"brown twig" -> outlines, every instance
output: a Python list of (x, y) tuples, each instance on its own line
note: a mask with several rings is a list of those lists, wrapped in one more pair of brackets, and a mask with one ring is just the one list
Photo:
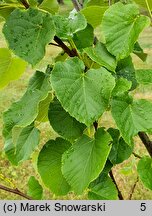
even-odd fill
[(150, 156), (152, 157), (152, 142), (148, 136), (145, 132), (139, 132), (138, 134), (141, 140), (145, 146)]
[(67, 54), (71, 57), (78, 56), (76, 50), (72, 49), (73, 50), (69, 49), (69, 47), (67, 47), (59, 37), (55, 36), (54, 35), (54, 40)]
[(26, 0), (21, 0), (21, 2), (25, 7), (27, 10), (30, 6)]
[(83, 6), (84, 5), (78, 4), (80, 3), (76, 0), (72, 0), (72, 2), (74, 6), (77, 11), (80, 11)]
[(124, 199), (121, 192), (118, 187), (117, 183), (112, 172), (112, 169), (109, 173), (110, 176), (117, 189), (118, 193), (119, 200), (124, 200)]
[(131, 200), (134, 192), (135, 190), (135, 188), (139, 180), (139, 177), (137, 177), (137, 179), (134, 184), (131, 190), (128, 200)]
[(59, 47), (61, 47), (57, 44), (53, 43), (49, 43), (49, 45), (51, 45)]
[(97, 131), (98, 127), (98, 122), (96, 120), (93, 124), (95, 131)]
[(8, 192), (13, 193), (20, 196), (25, 198), (29, 200), (33, 200), (33, 198), (25, 194), (16, 188), (14, 189), (1, 185), (0, 186), (0, 190), (3, 190)]
[(143, 158), (134, 152), (131, 153), (137, 158), (140, 159)]

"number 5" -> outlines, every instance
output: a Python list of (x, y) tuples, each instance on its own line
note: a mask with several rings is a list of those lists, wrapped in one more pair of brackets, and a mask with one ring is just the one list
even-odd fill
[(141, 203), (140, 209), (141, 211), (145, 211), (146, 209), (146, 203)]

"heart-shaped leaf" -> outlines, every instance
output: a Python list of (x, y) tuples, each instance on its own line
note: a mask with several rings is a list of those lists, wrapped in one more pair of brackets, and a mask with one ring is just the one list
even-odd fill
[(110, 135), (106, 132), (105, 132), (103, 128), (100, 128), (96, 133), (94, 139), (92, 139), (88, 136), (84, 135), (75, 142), (68, 151), (63, 154), (62, 167), (62, 171), (67, 181), (71, 186), (74, 191), (78, 194), (81, 194), (84, 190), (88, 186), (90, 182), (97, 178), (100, 173), (103, 169), (105, 165), (108, 156), (111, 148), (111, 145), (109, 145), (111, 141), (112, 140)]
[(54, 90), (55, 90), (57, 97), (61, 103), (63, 107), (71, 116), (75, 117), (78, 121), (83, 123), (89, 126), (90, 125), (101, 116), (108, 106), (111, 92), (115, 84), (114, 77), (107, 70), (103, 68), (95, 69), (91, 69), (85, 73), (84, 71), (85, 67), (82, 61), (75, 57), (76, 58), (68, 59), (65, 63), (60, 62), (56, 63), (51, 75), (51, 82)]
[(18, 9), (15, 9), (11, 14), (4, 25), (3, 32), (9, 44), (9, 48), (13, 50), (16, 55), (17, 55), (29, 63), (33, 65), (37, 63), (44, 57), (45, 53), (45, 47), (53, 38), (55, 34), (55, 29), (54, 24), (52, 18), (50, 14), (39, 11), (40, 10), (29, 8), (31, 9), (26, 10), (26, 11)]

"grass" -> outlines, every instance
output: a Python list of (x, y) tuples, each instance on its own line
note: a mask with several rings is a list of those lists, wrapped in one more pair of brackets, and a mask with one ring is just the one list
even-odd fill
[[(28, 178), (32, 175), (36, 176), (39, 180), (41, 184), (43, 184), (37, 172), (36, 168), (36, 164), (37, 156), (40, 150), (47, 140), (56, 138), (56, 134), (53, 130), (48, 123), (42, 123), (39, 127), (41, 130), (41, 140), (40, 144), (38, 148), (33, 154), (30, 160), (25, 162), (17, 167), (12, 166), (6, 157), (3, 150), (4, 142), (2, 135), (2, 113), (7, 110), (11, 103), (19, 99), (25, 91), (28, 83), (29, 79), (36, 69), (38, 68), (43, 71), (45, 70), (48, 63), (52, 63), (52, 58), (58, 54), (62, 50), (59, 48), (47, 46), (46, 55), (44, 59), (39, 64), (36, 68), (32, 69), (31, 67), (28, 67), (25, 73), (20, 79), (9, 84), (5, 89), (0, 92), (0, 150), (0, 173), (11, 180), (19, 189), (26, 192), (27, 190), (27, 186)], [(114, 167), (113, 172), (119, 187), (125, 199), (128, 199), (131, 189), (137, 179), (136, 167), (139, 160), (132, 155), (130, 158), (123, 163)], [(149, 28), (142, 33), (139, 40), (140, 43), (144, 49), (149, 55), (146, 63), (143, 63), (139, 58), (132, 54), (134, 64), (136, 68), (152, 68), (152, 45), (151, 41), (152, 35), (152, 30)], [(136, 186), (132, 199), (140, 200), (145, 199), (152, 199), (152, 192), (144, 187), (140, 180)], [(144, 98), (152, 100), (152, 86), (150, 85), (146, 87), (142, 86), (138, 87), (135, 91), (132, 92), (135, 98)], [(44, 199), (87, 199), (86, 193), (80, 196), (70, 193), (66, 196), (60, 197), (56, 197), (52, 194), (45, 187), (44, 194)], [(109, 112), (106, 112), (102, 117), (100, 122), (101, 126), (110, 127), (115, 125), (115, 124)], [(147, 155), (147, 152), (140, 140), (136, 136), (135, 141), (135, 147), (134, 151), (141, 156)], [(20, 197), (0, 190), (0, 199), (10, 200), (15, 199), (23, 199)], [(0, 47), (5, 47), (7, 46), (4, 40), (3, 35), (0, 35)], [(68, 11), (66, 6), (63, 6), (60, 12), (66, 14)], [(10, 186), (6, 181), (0, 178), (0, 183), (5, 185)], [(72, 5), (68, 3), (68, 8), (72, 8)], [(33, 164), (31, 166), (31, 160)]]

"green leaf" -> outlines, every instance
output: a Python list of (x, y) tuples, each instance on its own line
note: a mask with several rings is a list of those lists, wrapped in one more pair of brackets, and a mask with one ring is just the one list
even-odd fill
[(0, 16), (1, 16), (5, 19), (7, 19), (14, 9), (15, 10), (18, 6), (20, 8), (24, 8), (23, 5), (16, 3), (8, 3), (10, 4), (5, 3), (1, 3), (0, 6)]
[(134, 46), (133, 54), (134, 53), (136, 55), (144, 62), (146, 61), (147, 57), (148, 54), (146, 52), (145, 54), (139, 43), (137, 41)]
[(59, 6), (57, 2), (57, 0), (43, 0), (43, 1), (39, 6), (39, 8), (49, 12), (49, 13), (54, 14), (57, 12), (58, 12)]
[(136, 77), (138, 82), (142, 84), (151, 84), (152, 82), (152, 69), (138, 69), (140, 70), (136, 70)]
[[(136, 3), (143, 7), (147, 9), (147, 4), (148, 4), (148, 5), (151, 11), (152, 9), (152, 1), (151, 0), (138, 0), (134, 0)], [(147, 1), (147, 3), (146, 5), (146, 1)]]
[(48, 93), (48, 92), (51, 88), (48, 75), (43, 73), (43, 72), (36, 71), (34, 75), (30, 80), (27, 90), (23, 96), (19, 101), (13, 103), (9, 109), (5, 112), (3, 116), (4, 120), (4, 127), (3, 134), (6, 139), (10, 134), (13, 127), (25, 127), (30, 124), (34, 121), (38, 114), (38, 107), (39, 103), (47, 97)]
[(28, 2), (31, 8), (32, 7), (36, 7), (38, 5), (38, 1), (36, 0), (28, 0)]
[[(14, 80), (19, 79), (19, 78), (23, 73), (25, 71), (27, 63), (22, 60), (16, 57), (12, 56), (11, 52), (6, 48), (0, 48), (0, 89), (4, 87), (10, 83), (10, 82)], [(17, 71), (16, 69), (17, 67)]]
[(70, 188), (70, 187), (63, 176), (61, 170), (61, 162), (62, 154), (72, 145), (68, 142), (61, 138), (57, 138), (56, 140), (51, 140), (46, 143), (43, 147), (40, 153), (38, 158), (38, 162), (37, 167), (38, 165), (38, 171), (44, 183), (51, 191), (57, 195), (65, 195), (69, 192)]
[(117, 60), (123, 59), (130, 55), (131, 52), (133, 51), (134, 45), (137, 40), (139, 35), (143, 30), (146, 27), (150, 24), (150, 21), (148, 17), (140, 15), (139, 11), (137, 6), (133, 4), (129, 4), (125, 5), (119, 2), (111, 6), (104, 14), (102, 22), (102, 28), (106, 41), (106, 46), (109, 52), (115, 56), (116, 56)]
[(25, 127), (20, 133), (15, 146), (15, 150), (16, 158), (18, 162), (20, 161), (24, 161), (28, 159), (29, 159), (30, 156), (39, 143), (40, 137), (40, 131), (32, 125), (28, 125), (30, 126)]
[(138, 134), (139, 131), (147, 132), (147, 131), (152, 129), (152, 103), (144, 99), (132, 101), (132, 98), (131, 98), (126, 95), (127, 96), (123, 95), (113, 98), (113, 99), (111, 103), (112, 107), (112, 115), (122, 135), (122, 136), (126, 142), (127, 143), (131, 145), (132, 141), (132, 137), (133, 137)]
[(151, 191), (152, 189), (152, 158), (146, 157), (144, 157), (139, 161), (137, 169), (138, 173), (139, 176), (145, 187), (150, 189)]
[(117, 66), (116, 71), (117, 77), (123, 77), (129, 81), (133, 82), (132, 83), (131, 90), (135, 89), (136, 88), (138, 84), (136, 78), (134, 65), (133, 65), (131, 56), (128, 56), (128, 57), (124, 59), (119, 61)]
[(118, 193), (115, 185), (108, 175), (106, 179), (105, 177), (101, 182), (97, 184), (93, 187), (92, 187), (90, 192), (88, 194), (88, 198), (91, 200), (117, 200), (118, 198)]
[[(34, 121), (38, 114), (38, 108), (40, 101), (44, 100), (47, 96), (51, 88), (49, 81), (49, 75), (42, 72), (37, 71), (34, 75), (30, 80), (26, 93), (23, 96), (19, 101), (13, 103), (9, 109), (5, 112), (4, 111), (3, 118), (4, 123), (3, 130), (3, 135), (5, 139), (5, 151), (7, 155), (11, 162), (16, 164), (16, 158), (15, 160), (13, 155), (16, 150), (14, 150), (16, 144), (14, 142), (13, 137), (15, 137), (14, 133), (17, 131), (22, 134), (22, 128), (23, 130), (23, 137), (21, 137), (23, 140), (24, 134), (24, 133), (28, 135), (27, 132), (29, 129), (27, 126), (31, 124)], [(22, 140), (21, 141), (19, 140), (20, 145), (18, 146), (21, 146)], [(21, 160), (22, 159), (17, 159), (17, 161)], [(39, 132), (33, 132), (34, 134)], [(37, 129), (32, 129), (35, 130)], [(35, 143), (34, 146), (36, 145)]]
[(106, 69), (102, 68), (96, 69), (92, 69), (84, 73), (85, 67), (82, 61), (76, 57), (69, 59), (63, 63), (58, 61), (55, 65), (51, 75), (51, 81), (53, 88), (55, 91), (56, 95), (64, 109), (72, 116), (78, 120), (78, 121), (83, 123), (89, 126), (91, 124), (100, 117), (107, 108), (109, 103), (109, 99), (112, 90), (115, 84), (114, 78)]
[(101, 24), (104, 12), (106, 11), (108, 7), (107, 6), (103, 7), (99, 6), (91, 6), (87, 7), (81, 10), (81, 12), (85, 17), (86, 18), (88, 23), (91, 25), (92, 25), (93, 28), (95, 28)]
[(80, 13), (79, 13), (74, 9), (75, 10), (71, 11), (69, 17), (68, 17), (70, 25), (71, 31), (73, 33), (75, 33), (86, 28), (87, 24), (87, 22), (84, 16), (85, 15), (83, 15)]
[(17, 165), (18, 165), (18, 163), (29, 159), (31, 155), (39, 143), (40, 137), (40, 131), (33, 126), (33, 124), (23, 128), (17, 128), (14, 133), (14, 140), (13, 137), (11, 135), (5, 139), (5, 145), (4, 147), (5, 153), (12, 164)]
[(127, 92), (131, 89), (132, 83), (132, 82), (127, 80), (124, 78), (120, 78), (116, 79), (116, 84), (112, 92), (112, 94), (113, 96), (120, 95), (123, 93)]
[(78, 49), (82, 49), (93, 45), (94, 37), (93, 29), (91, 25), (88, 24), (86, 28), (85, 29), (78, 32), (74, 34), (73, 39), (73, 40), (75, 44)]
[(41, 185), (39, 183), (37, 179), (33, 176), (31, 176), (28, 181), (28, 192), (27, 192), (30, 197), (31, 197), (35, 200), (41, 200), (43, 195), (43, 189)]
[(63, 154), (62, 165), (62, 171), (67, 181), (71, 186), (75, 193), (80, 194), (86, 189), (90, 182), (97, 178), (99, 174), (103, 169), (110, 151), (111, 147), (109, 144), (111, 140), (111, 139), (110, 135), (106, 132), (105, 132), (103, 128), (100, 128), (96, 133), (94, 139), (92, 139), (89, 137), (85, 135), (78, 139), (68, 151)]
[(99, 175), (94, 181), (90, 183), (89, 188), (92, 188), (96, 185), (100, 183), (106, 178), (107, 178), (108, 174), (112, 168), (113, 166), (113, 165), (108, 158), (107, 160), (103, 170), (102, 171)]
[(109, 160), (113, 163), (111, 164), (116, 164), (121, 163), (125, 160), (129, 158), (132, 153), (133, 149), (133, 145), (131, 146), (128, 145), (123, 139), (120, 135), (120, 134), (119, 130), (111, 128), (109, 128), (108, 131), (113, 139), (112, 149), (111, 150), (109, 156)]
[(76, 12), (74, 9), (73, 11), (71, 11), (69, 16), (70, 17), (66, 18), (62, 16), (58, 16), (60, 15), (53, 16), (54, 24), (55, 22), (56, 31), (56, 35), (62, 39), (66, 39), (65, 40), (70, 38), (73, 37), (73, 34), (82, 30), (86, 28), (87, 24), (87, 22), (84, 16), (80, 12)]
[(87, 53), (88, 56), (94, 61), (100, 65), (105, 67), (109, 70), (114, 72), (116, 68), (116, 60), (107, 50), (104, 44), (100, 43), (96, 43), (98, 44), (93, 48), (91, 47), (84, 49), (84, 52)]
[(73, 141), (82, 135), (84, 130), (86, 127), (85, 125), (79, 122), (74, 118), (67, 113), (62, 107), (60, 103), (57, 99), (54, 99), (53, 103), (51, 103), (49, 109), (49, 113), (48, 115), (50, 123), (53, 128), (57, 133), (70, 141)]
[(49, 106), (53, 98), (52, 99), (52, 95), (50, 92), (47, 97), (42, 101), (39, 103), (39, 108), (38, 108), (39, 110), (36, 120), (40, 122), (44, 122), (48, 121), (48, 114)]
[(13, 11), (7, 20), (3, 28), (3, 32), (9, 44), (9, 48), (13, 50), (16, 55), (17, 55), (29, 63), (33, 65), (37, 63), (44, 57), (45, 53), (45, 47), (53, 38), (55, 34), (55, 30), (53, 21), (51, 15), (40, 11), (39, 10), (31, 8), (27, 10), (23, 10), (17, 9)]
[(109, 6), (109, 2), (104, 0), (90, 0), (87, 4), (87, 6), (95, 5), (102, 6)]

